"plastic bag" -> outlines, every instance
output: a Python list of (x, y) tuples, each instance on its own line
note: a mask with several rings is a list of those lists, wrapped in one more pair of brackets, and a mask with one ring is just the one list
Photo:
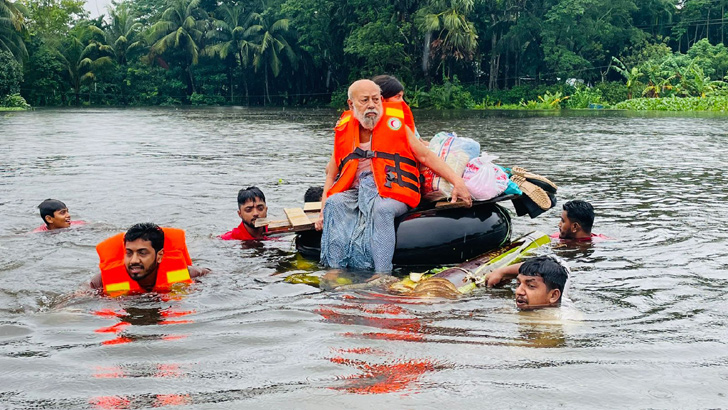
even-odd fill
[(509, 182), (508, 174), (500, 167), (491, 162), (499, 157), (483, 153), (481, 156), (468, 162), (463, 174), (463, 179), (473, 199), (478, 200), (487, 200), (496, 197), (505, 191), (508, 186)]
[[(439, 132), (429, 143), (429, 149), (437, 155), (458, 175), (462, 175), (468, 162), (479, 154), (480, 150), (480, 144), (472, 139), (459, 137), (454, 133)], [(434, 173), (430, 168), (422, 166), (421, 173), (424, 179), (424, 183), (422, 189), (422, 193), (425, 199), (431, 201), (437, 201), (451, 196), (453, 187), (448, 181)]]

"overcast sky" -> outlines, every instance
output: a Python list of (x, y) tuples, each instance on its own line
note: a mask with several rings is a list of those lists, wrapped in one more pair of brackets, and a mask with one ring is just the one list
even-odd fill
[(98, 16), (102, 14), (106, 15), (107, 13), (106, 7), (110, 4), (111, 0), (86, 0), (85, 8), (90, 12), (90, 17), (93, 18)]

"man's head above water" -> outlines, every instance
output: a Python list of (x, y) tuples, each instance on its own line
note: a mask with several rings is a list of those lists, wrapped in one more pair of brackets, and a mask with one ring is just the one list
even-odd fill
[(40, 204), (38, 206), (41, 217), (49, 230), (65, 228), (69, 227), (71, 224), (71, 216), (66, 205), (62, 201), (50, 198), (45, 200)]
[(157, 269), (162, 260), (164, 252), (164, 232), (160, 227), (152, 223), (141, 223), (133, 225), (124, 236), (124, 245), (125, 249), (124, 264), (129, 275), (133, 279), (138, 282), (156, 276)]
[(542, 256), (529, 259), (522, 263), (518, 268), (518, 274), (516, 278), (517, 284), (515, 295), (517, 307), (522, 310), (530, 310), (545, 307), (554, 307), (559, 305), (569, 276), (567, 269), (552, 257)]
[(580, 200), (575, 200), (564, 203), (563, 210), (560, 218), (559, 227), (559, 239), (575, 239), (590, 238), (595, 215), (593, 206), (588, 202)]
[(255, 221), (259, 218), (267, 218), (267, 208), (265, 196), (261, 190), (254, 186), (253, 186), (239, 190), (237, 198), (238, 208), (238, 214), (242, 221), (250, 230), (262, 229), (264, 228), (255, 228)]
[(363, 79), (354, 82), (348, 89), (348, 103), (349, 107), (353, 112), (354, 117), (358, 120), (362, 128), (369, 130), (373, 130), (381, 118), (383, 109), (382, 105), (381, 88), (371, 80)]

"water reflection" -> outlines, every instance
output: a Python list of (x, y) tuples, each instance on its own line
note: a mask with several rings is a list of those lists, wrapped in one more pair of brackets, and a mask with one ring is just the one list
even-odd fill
[(113, 325), (101, 327), (95, 330), (96, 333), (112, 333), (116, 336), (114, 339), (103, 341), (101, 345), (112, 345), (129, 343), (137, 341), (164, 340), (169, 341), (181, 339), (186, 335), (160, 334), (135, 334), (132, 326), (176, 325), (194, 323), (191, 318), (178, 319), (195, 313), (195, 310), (180, 310), (173, 308), (152, 307), (148, 308), (136, 307), (129, 306), (119, 310), (114, 310), (106, 309), (93, 312), (96, 316), (108, 318), (114, 318), (120, 320)]
[[(335, 355), (327, 359), (333, 363), (348, 366), (359, 371), (359, 374), (340, 376), (344, 383), (335, 385), (330, 388), (358, 394), (377, 394), (410, 391), (415, 389), (414, 385), (424, 374), (444, 368), (431, 358), (414, 358), (396, 357), (395, 353), (382, 349), (371, 347), (358, 347), (356, 348), (332, 349)], [(353, 330), (342, 333), (344, 337), (362, 339), (415, 342), (424, 342), (423, 321), (401, 306), (389, 303), (380, 304), (380, 300), (359, 295), (346, 294), (342, 296), (346, 303), (322, 307), (316, 310), (326, 322), (349, 326), (382, 329), (374, 332)]]
[[(393, 390), (404, 408), (425, 408), (445, 403), (454, 408), (482, 408), (484, 389), (494, 406), (533, 407), (533, 391), (569, 409), (602, 402), (616, 408), (718, 408), (723, 406), (726, 359), (728, 236), (726, 116), (608, 113), (509, 113), (415, 112), (420, 132), (427, 137), (444, 130), (473, 138), (505, 165), (522, 165), (559, 183), (559, 202), (584, 198), (596, 207), (595, 231), (617, 239), (579, 248), (554, 248), (573, 268), (571, 295), (584, 320), (544, 319), (516, 312), (511, 289), (479, 290), (467, 298), (419, 302), (376, 295), (376, 291), (319, 292), (307, 286), (279, 283), (282, 271), (322, 274), (317, 266), (297, 259), (288, 241), (246, 245), (220, 242), (215, 236), (240, 223), (233, 211), (235, 194), (241, 187), (256, 184), (264, 191), (273, 215), (283, 215), (283, 208), (300, 206), (305, 187), (322, 184), (333, 141), (331, 128), (339, 114), (331, 110), (167, 109), (40, 110), (0, 117), (0, 213), (0, 393), (0, 407), (77, 409), (97, 406), (139, 408), (177, 404), (183, 407), (274, 408), (350, 408), (378, 406), (389, 397), (378, 394)], [(189, 248), (197, 263), (214, 271), (181, 300), (67, 297), (99, 271), (94, 245), (142, 219), (186, 229)], [(70, 205), (75, 218), (90, 222), (86, 228), (51, 235), (32, 235), (27, 232), (38, 226), (37, 203), (54, 196)], [(554, 232), (560, 208), (536, 218), (512, 218), (514, 235), (535, 230)], [(43, 153), (48, 145), (55, 146), (52, 157)]]

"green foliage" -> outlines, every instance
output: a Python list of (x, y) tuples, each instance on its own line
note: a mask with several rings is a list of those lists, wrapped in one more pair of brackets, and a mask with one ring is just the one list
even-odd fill
[(418, 106), (422, 108), (453, 109), (473, 108), (475, 105), (472, 95), (462, 86), (455, 76), (452, 81), (446, 79), (442, 85), (433, 85), (431, 89), (426, 93), (422, 93), (418, 98)]
[(697, 97), (688, 97), (682, 98), (674, 96), (665, 98), (637, 98), (620, 102), (613, 107), (617, 109), (638, 110), (667, 111), (701, 111), (728, 112), (728, 96), (710, 96), (705, 98)]
[(0, 107), (16, 108), (27, 109), (32, 108), (21, 95), (17, 93), (13, 93), (15, 94), (10, 94), (0, 98)]
[(88, 13), (83, 8), (85, 0), (22, 0), (28, 10), (28, 28), (31, 32), (46, 37), (46, 39), (58, 39), (65, 35), (73, 25), (87, 17)]
[(586, 87), (583, 86), (576, 89), (576, 90), (568, 99), (565, 106), (571, 109), (581, 109), (588, 108), (590, 104), (603, 104), (601, 89)]
[[(407, 85), (406, 96), (413, 107), (451, 108), (582, 107), (597, 100), (612, 104), (629, 97), (717, 96), (726, 91), (722, 79), (728, 72), (728, 49), (719, 43), (724, 37), (720, 16), (726, 1), (682, 0), (678, 9), (674, 0), (612, 0), (607, 6), (602, 0), (551, 0), (540, 2), (505, 0), (393, 0), (272, 0), (268, 1), (160, 0), (116, 0), (105, 18), (89, 20), (81, 0), (0, 0), (0, 50), (9, 51), (23, 67), (22, 95), (34, 105), (102, 104), (107, 105), (210, 104), (319, 104), (331, 98), (331, 104), (343, 109), (346, 89), (354, 79), (387, 73), (397, 76)], [(562, 83), (568, 77), (598, 84), (593, 88), (576, 90)], [(18, 71), (4, 63), (0, 71)]]
[(9, 51), (4, 51), (0, 50), (0, 96), (18, 93), (20, 89), (20, 85), (23, 81), (23, 74), (21, 65)]
[(28, 43), (29, 51), (29, 60), (25, 65), (23, 95), (31, 105), (36, 106), (59, 105), (66, 105), (65, 92), (67, 89), (63, 75), (65, 71), (63, 66), (57, 57), (57, 53), (56, 49), (49, 46), (43, 38), (36, 36)]
[(4, 0), (0, 0), (0, 52), (10, 52), (18, 62), (22, 62), (24, 58), (27, 58), (27, 51), (23, 37), (26, 31), (26, 20), (25, 16), (28, 12), (26, 8), (21, 4)]
[(396, 24), (389, 22), (374, 21), (357, 28), (344, 41), (344, 52), (357, 57), (364, 62), (361, 68), (361, 73), (365, 76), (371, 76), (393, 70), (401, 70), (409, 64), (411, 59), (405, 53), (405, 39)]
[(569, 95), (575, 93), (575, 88), (569, 85), (563, 84), (545, 85), (538, 86), (528, 85), (524, 85), (516, 86), (506, 90), (497, 90), (489, 91), (482, 87), (474, 87), (472, 86), (467, 88), (472, 95), (475, 101), (486, 101), (489, 105), (497, 107), (503, 105), (517, 105), (524, 101), (537, 101), (539, 96), (542, 96), (548, 93), (552, 94), (559, 93), (562, 95)]
[(196, 106), (222, 105), (225, 101), (223, 96), (218, 95), (208, 95), (193, 93), (190, 97), (190, 104)]
[(702, 39), (697, 42), (688, 50), (687, 55), (691, 60), (696, 62), (699, 67), (703, 70), (705, 74), (709, 76), (713, 79), (721, 79), (728, 74), (728, 48), (721, 43), (716, 45), (711, 45), (707, 39)]
[(329, 106), (341, 110), (347, 110), (347, 102), (348, 98), (347, 93), (348, 86), (346, 87), (342, 87), (331, 93), (331, 100)]
[(558, 110), (562, 108), (560, 104), (564, 103), (570, 96), (562, 96), (562, 92), (557, 92), (553, 94), (548, 92), (542, 96), (538, 96), (538, 100), (532, 100), (524, 102), (520, 104), (528, 109), (537, 110)]
[(625, 100), (628, 99), (628, 91), (627, 87), (623, 84), (619, 82), (601, 82), (596, 84), (594, 88), (599, 91), (602, 97), (602, 101), (610, 105), (612, 105)]

